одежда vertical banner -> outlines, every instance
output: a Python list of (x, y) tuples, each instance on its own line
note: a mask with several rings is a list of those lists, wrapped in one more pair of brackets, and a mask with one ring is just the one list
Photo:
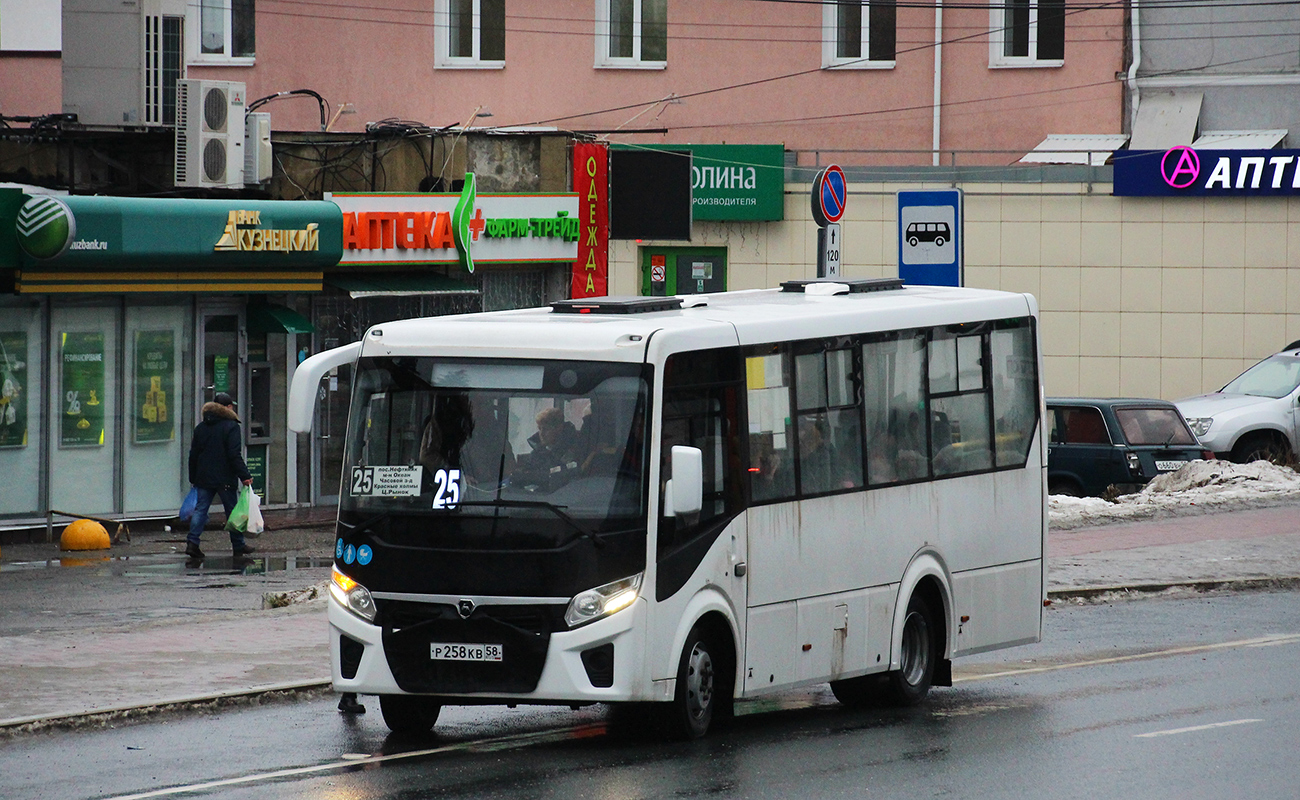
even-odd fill
[(573, 189), (579, 196), (579, 228), (578, 255), (574, 265), (571, 294), (574, 299), (608, 295), (608, 260), (609, 240), (608, 173), (609, 153), (607, 145), (600, 143), (574, 143), (573, 150)]

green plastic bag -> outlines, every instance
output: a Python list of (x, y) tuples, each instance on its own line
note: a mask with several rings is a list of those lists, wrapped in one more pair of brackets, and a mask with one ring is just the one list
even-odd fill
[(229, 514), (226, 524), (228, 530), (243, 532), (247, 531), (249, 516), (249, 496), (252, 491), (250, 486), (244, 484), (240, 490), (239, 496), (236, 504)]

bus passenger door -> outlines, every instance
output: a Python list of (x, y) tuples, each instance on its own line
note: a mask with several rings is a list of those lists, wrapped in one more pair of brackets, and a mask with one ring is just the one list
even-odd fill
[(738, 349), (732, 346), (670, 355), (665, 362), (660, 444), (661, 461), (659, 492), (662, 506), (664, 480), (672, 476), (671, 453), (674, 444), (699, 448), (703, 463), (703, 505), (698, 515), (671, 517), (660, 514), (655, 542), (656, 564), (655, 597), (662, 611), (659, 644), (668, 644), (689, 601), (706, 588), (724, 594), (737, 628), (737, 640), (743, 642), (746, 544), (739, 452), (739, 402), (742, 389)]

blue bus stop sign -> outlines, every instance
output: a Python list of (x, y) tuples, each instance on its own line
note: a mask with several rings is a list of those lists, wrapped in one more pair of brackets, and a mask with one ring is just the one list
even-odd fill
[(898, 233), (899, 277), (907, 284), (957, 286), (964, 285), (963, 254), (964, 249), (962, 192), (958, 189), (927, 191), (898, 191)]

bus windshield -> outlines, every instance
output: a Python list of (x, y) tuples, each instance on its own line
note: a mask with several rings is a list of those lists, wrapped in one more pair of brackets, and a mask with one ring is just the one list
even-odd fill
[[(560, 547), (576, 538), (599, 538), (602, 531), (616, 531), (644, 525), (647, 382), (644, 365), (589, 362), (402, 357), (362, 359), (358, 364), (339, 510), (356, 525), (364, 519), (397, 516), (447, 520), (448, 525), (422, 525), (432, 540), (463, 534), (490, 547)], [(491, 532), (481, 530), (490, 521)]]

